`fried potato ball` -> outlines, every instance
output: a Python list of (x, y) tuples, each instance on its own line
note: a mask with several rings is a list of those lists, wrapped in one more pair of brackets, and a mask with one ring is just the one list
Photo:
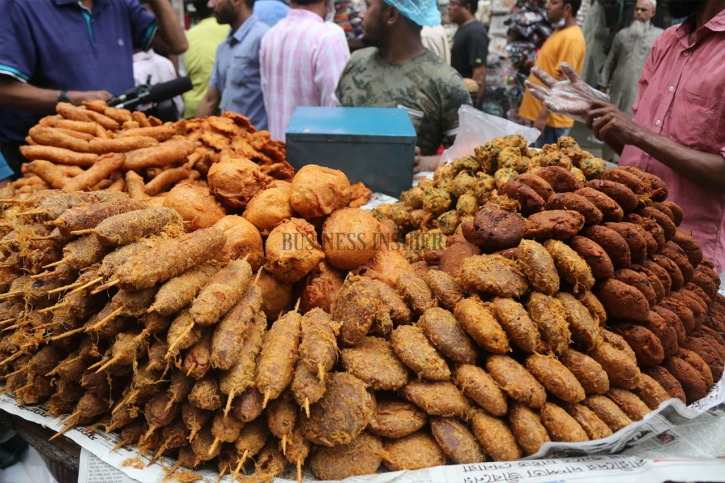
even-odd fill
[(326, 216), (338, 209), (345, 207), (350, 202), (351, 190), (350, 183), (346, 175), (341, 171), (316, 165), (306, 165), (299, 170), (292, 181), (292, 189), (290, 195), (290, 202), (294, 210), (306, 219)]
[(273, 229), (266, 241), (267, 269), (283, 282), (290, 283), (297, 282), (310, 272), (325, 256), (320, 249), (314, 227), (302, 219), (292, 218)]
[(282, 188), (270, 188), (256, 194), (249, 202), (242, 216), (260, 230), (271, 230), (286, 220), (295, 216), (290, 204), (290, 196), (289, 191)]
[(215, 258), (222, 262), (246, 258), (254, 271), (256, 271), (264, 264), (264, 252), (262, 238), (257, 228), (252, 224), (240, 216), (234, 215), (227, 215), (214, 224), (215, 227), (223, 231), (226, 236), (226, 241), (224, 246)]
[(184, 221), (185, 228), (189, 231), (194, 231), (210, 227), (226, 215), (226, 210), (211, 193), (209, 189), (188, 184), (177, 184), (163, 199), (163, 205), (166, 207), (174, 208), (181, 216)]
[(338, 269), (349, 270), (357, 267), (368, 261), (375, 254), (377, 241), (379, 234), (379, 222), (369, 213), (358, 208), (344, 208), (335, 211), (328, 217), (323, 226), (322, 233), (322, 248), (325, 253), (326, 259), (329, 264)]
[(221, 200), (224, 205), (230, 208), (244, 208), (255, 195), (265, 189), (269, 178), (264, 174), (256, 163), (244, 158), (227, 158), (210, 166), (207, 176), (211, 193)]
[(366, 262), (350, 272), (357, 275), (363, 275), (374, 280), (378, 280), (395, 289), (397, 286), (397, 280), (400, 274), (410, 273), (414, 272), (412, 266), (398, 250), (381, 250), (376, 250), (372, 257)]

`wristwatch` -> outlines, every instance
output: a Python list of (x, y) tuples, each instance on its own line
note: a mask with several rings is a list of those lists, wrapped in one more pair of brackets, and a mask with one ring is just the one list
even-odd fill
[(62, 102), (71, 103), (71, 101), (69, 97), (67, 95), (67, 91), (63, 90), (61, 90), (59, 95), (57, 99), (57, 104)]

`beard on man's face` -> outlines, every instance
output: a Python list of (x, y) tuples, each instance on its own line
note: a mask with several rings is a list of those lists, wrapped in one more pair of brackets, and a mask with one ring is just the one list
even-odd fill
[(695, 13), (696, 11), (705, 0), (666, 0), (665, 4), (671, 15), (675, 19), (687, 17)]

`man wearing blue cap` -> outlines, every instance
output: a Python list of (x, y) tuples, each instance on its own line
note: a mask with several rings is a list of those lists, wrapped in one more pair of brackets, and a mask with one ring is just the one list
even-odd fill
[(416, 171), (434, 170), (439, 163), (438, 148), (446, 137), (452, 142), (458, 131), (458, 110), (462, 104), (471, 104), (470, 97), (460, 75), (442, 60), (423, 46), (421, 39), (422, 26), (435, 26), (441, 23), (436, 0), (366, 0), (367, 9), (361, 14), (363, 35), (362, 40), (369, 47), (353, 53), (340, 78), (335, 94), (339, 103), (346, 107), (387, 107), (407, 109), (417, 133)]

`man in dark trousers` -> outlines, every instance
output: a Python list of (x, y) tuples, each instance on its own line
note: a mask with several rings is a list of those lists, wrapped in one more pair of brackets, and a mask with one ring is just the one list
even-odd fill
[(486, 71), (486, 65), (489, 41), (485, 26), (474, 17), (478, 7), (478, 0), (451, 0), (448, 4), (448, 15), (451, 20), (458, 25), (458, 29), (453, 39), (453, 45), (451, 51), (451, 66), (458, 71), (463, 78), (470, 78), (477, 82), (479, 87), (476, 102), (476, 107), (480, 107), (485, 89)]

